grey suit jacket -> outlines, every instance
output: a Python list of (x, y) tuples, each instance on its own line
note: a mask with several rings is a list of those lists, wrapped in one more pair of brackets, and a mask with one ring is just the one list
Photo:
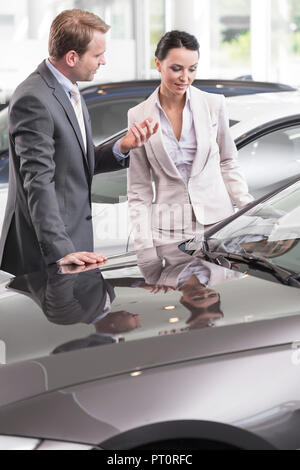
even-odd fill
[(16, 89), (11, 101), (9, 119), (10, 174), (8, 200), (0, 244), (0, 265), (3, 270), (18, 275), (43, 269), (69, 253), (79, 251), (93, 251), (93, 234), (91, 218), (91, 184), (94, 173), (112, 171), (125, 167), (114, 158), (112, 151), (112, 144), (95, 148), (92, 141), (90, 119), (83, 99), (82, 104), (87, 136), (87, 152), (85, 152), (79, 125), (71, 103), (63, 89), (44, 62)]

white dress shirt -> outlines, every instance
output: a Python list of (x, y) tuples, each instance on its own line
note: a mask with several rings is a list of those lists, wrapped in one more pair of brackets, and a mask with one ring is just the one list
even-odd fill
[(167, 116), (160, 103), (158, 93), (156, 104), (159, 110), (160, 116), (162, 136), (163, 136), (163, 144), (167, 153), (171, 158), (186, 184), (188, 183), (190, 177), (192, 166), (197, 149), (197, 142), (194, 124), (194, 120), (190, 100), (190, 90), (187, 88), (185, 106), (183, 110), (182, 123), (182, 130), (179, 142), (176, 138), (171, 124)]
[(200, 264), (198, 259), (196, 259), (193, 261), (185, 268), (183, 270), (180, 274), (179, 279), (178, 277), (177, 289), (181, 289), (184, 284), (190, 279), (192, 275), (195, 275), (198, 279), (201, 284), (206, 287), (208, 286), (210, 278), (210, 272), (208, 268), (202, 264), (201, 263)]

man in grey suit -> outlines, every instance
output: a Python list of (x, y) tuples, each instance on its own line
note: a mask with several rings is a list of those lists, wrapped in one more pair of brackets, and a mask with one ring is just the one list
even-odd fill
[(129, 165), (128, 152), (132, 149), (143, 145), (157, 129), (158, 125), (151, 127), (151, 117), (140, 124), (134, 124), (125, 137), (113, 146), (95, 148), (92, 141), (90, 121), (86, 106), (79, 93), (77, 81), (91, 81), (100, 65), (105, 65), (106, 33), (109, 28), (99, 17), (89, 12), (76, 9), (62, 12), (52, 23), (49, 41), (49, 59), (43, 62), (16, 90), (10, 102), (9, 127), (10, 169), (8, 199), (0, 244), (0, 266), (2, 270), (18, 275), (40, 270), (54, 262), (60, 265), (105, 262), (106, 258), (98, 253), (93, 253), (93, 232), (91, 218), (91, 184), (93, 174), (121, 169)]

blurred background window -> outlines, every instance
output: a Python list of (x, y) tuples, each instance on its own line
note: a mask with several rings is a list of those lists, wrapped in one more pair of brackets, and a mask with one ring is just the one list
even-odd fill
[(241, 76), (263, 81), (277, 81), (297, 85), (300, 77), (300, 0), (12, 0), (8, 2), (0, 1), (0, 90), (13, 90), (47, 55), (48, 34), (51, 23), (55, 16), (64, 9), (75, 8), (87, 9), (101, 16), (112, 27), (107, 36), (107, 67), (101, 67), (94, 81), (99, 83), (158, 77), (155, 67), (154, 56), (156, 45), (163, 34), (170, 29), (185, 30), (197, 36), (201, 46), (200, 65), (198, 71), (198, 78), (208, 78), (233, 79)]
[(215, 25), (211, 29), (211, 76), (217, 78), (231, 78), (240, 76), (251, 75), (251, 39), (250, 26), (251, 0), (210, 0), (211, 6), (211, 24)]
[(155, 53), (156, 47), (159, 41), (165, 32), (165, 0), (151, 0), (150, 5), (150, 54), (151, 56), (150, 61), (150, 65), (151, 69), (155, 69)]

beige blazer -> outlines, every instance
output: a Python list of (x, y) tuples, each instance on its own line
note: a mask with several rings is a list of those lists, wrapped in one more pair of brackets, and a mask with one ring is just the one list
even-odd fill
[[(233, 214), (234, 211), (232, 201), (240, 208), (253, 200), (249, 193), (246, 181), (237, 159), (237, 152), (235, 144), (230, 134), (225, 105), (225, 98), (221, 95), (205, 93), (192, 86), (190, 90), (191, 104), (197, 141), (197, 149), (188, 186), (184, 182), (173, 161), (164, 148), (161, 127), (143, 147), (131, 151), (131, 159), (128, 174), (128, 194), (130, 218), (132, 223), (136, 249), (142, 249), (160, 244), (160, 234), (171, 230), (184, 232), (190, 237), (194, 212), (197, 222), (203, 225), (213, 224)], [(130, 126), (135, 122), (141, 122), (151, 116), (154, 122), (160, 122), (160, 117), (156, 102), (159, 89), (158, 87), (151, 96), (128, 112), (128, 125)], [(183, 234), (180, 239), (186, 238)]]

